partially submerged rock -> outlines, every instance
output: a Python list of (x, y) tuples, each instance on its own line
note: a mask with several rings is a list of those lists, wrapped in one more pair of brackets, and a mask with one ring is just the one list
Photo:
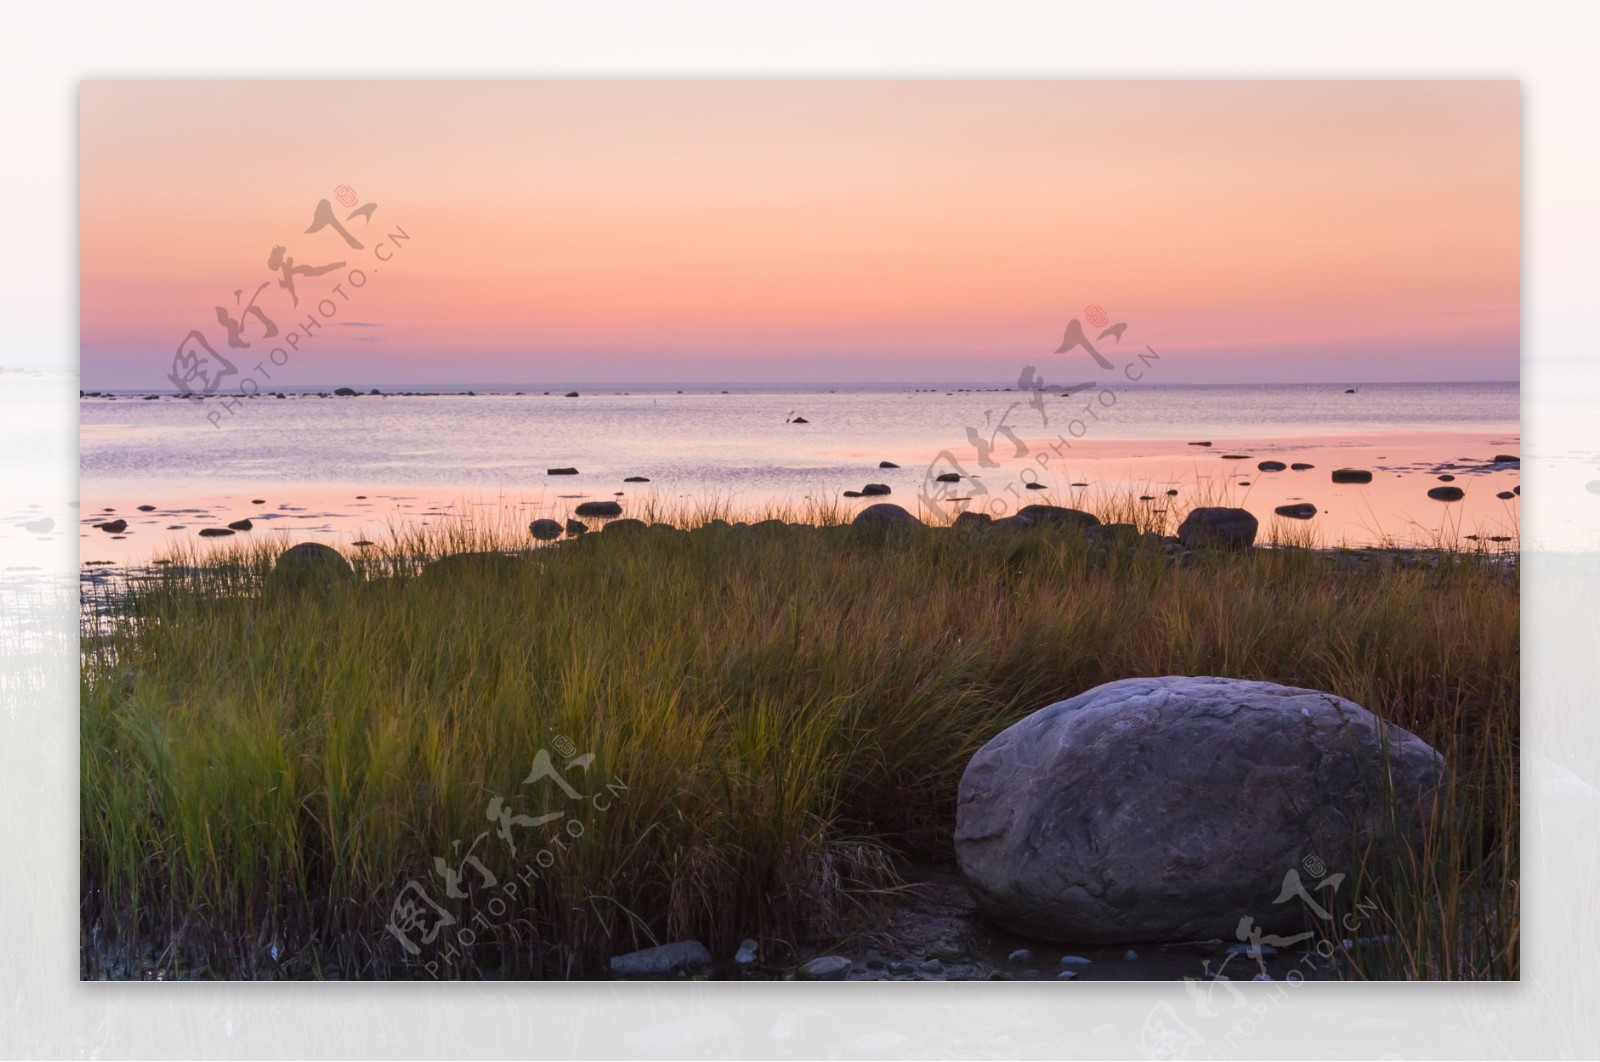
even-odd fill
[(1255, 516), (1244, 509), (1228, 507), (1201, 507), (1190, 511), (1178, 529), (1177, 536), (1186, 549), (1213, 548), (1240, 549), (1252, 546), (1258, 529), (1258, 522)]
[(614, 501), (587, 501), (579, 504), (574, 511), (578, 516), (603, 517), (612, 517), (621, 516), (622, 508), (620, 504)]
[(530, 522), (529, 531), (533, 538), (540, 541), (551, 541), (560, 537), (564, 530), (563, 525), (554, 519), (541, 518)]

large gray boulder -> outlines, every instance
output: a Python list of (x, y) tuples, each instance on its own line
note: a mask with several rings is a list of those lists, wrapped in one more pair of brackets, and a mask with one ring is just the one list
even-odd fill
[(1258, 528), (1258, 519), (1245, 509), (1228, 507), (1201, 507), (1190, 511), (1177, 530), (1177, 537), (1186, 549), (1214, 548), (1239, 549), (1250, 547), (1254, 542)]
[(1306, 909), (1300, 901), (1279, 902), (1294, 870), (1309, 891), (1317, 882), (1306, 866), (1353, 872), (1352, 846), (1384, 847), (1419, 834), (1446, 766), (1423, 740), (1332, 694), (1270, 683), (1211, 677), (1164, 677), (1117, 680), (1042, 709), (998, 735), (971, 759), (959, 786), (955, 848), (958, 863), (980, 907), (1005, 929), (1025, 937), (1086, 944), (1234, 938), (1246, 916), (1265, 933), (1299, 932)]

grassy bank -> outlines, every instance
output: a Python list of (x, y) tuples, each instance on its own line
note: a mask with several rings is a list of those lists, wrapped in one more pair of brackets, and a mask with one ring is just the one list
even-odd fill
[[(1453, 790), (1429, 846), (1397, 866), (1350, 867), (1349, 899), (1367, 902), (1360, 932), (1389, 939), (1359, 955), (1358, 976), (1508, 977), (1516, 975), (1518, 592), (1514, 572), (1484, 555), (1430, 554), (1414, 565), (1348, 561), (1300, 548), (1199, 556), (1175, 566), (1159, 547), (1105, 551), (1075, 532), (946, 529), (885, 538), (830, 526), (606, 533), (444, 571), (423, 569), (439, 553), (529, 546), (525, 530), (456, 526), (402, 532), (355, 557), (360, 578), (304, 593), (263, 585), (275, 550), (261, 545), (175, 565), (129, 594), (130, 619), (88, 648), (82, 690), (82, 888), (87, 974), (210, 971), (228, 976), (564, 976), (600, 973), (612, 953), (692, 937), (726, 957), (744, 936), (793, 940), (846, 933), (906, 858), (949, 859), (956, 784), (970, 754), (1002, 728), (1049, 702), (1127, 676), (1209, 673), (1334, 691), (1419, 734), (1451, 761)], [(386, 926), (413, 879), (456, 923), (412, 956)], [(455, 899), (435, 871), (435, 858), (464, 873)], [(536, 777), (542, 751), (561, 778)]]

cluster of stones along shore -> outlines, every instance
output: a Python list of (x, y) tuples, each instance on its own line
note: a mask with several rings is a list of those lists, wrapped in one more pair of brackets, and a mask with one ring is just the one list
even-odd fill
[[(563, 524), (545, 517), (530, 524), (530, 531), (539, 541), (553, 541), (565, 535), (577, 536), (591, 529), (572, 517)], [(1435, 478), (1446, 485), (1427, 488), (1426, 497), (1447, 504), (1465, 499), (1465, 489), (1455, 484), (1456, 472), (1441, 472)], [(1520, 468), (1520, 457), (1512, 454), (1497, 454), (1487, 463), (1446, 465), (1465, 474)], [(610, 519), (623, 516), (621, 503), (609, 500), (584, 501), (575, 507), (575, 516)], [(1274, 515), (1295, 520), (1311, 520), (1320, 513), (1316, 503), (1300, 501), (1274, 507)], [(1341, 468), (1331, 471), (1331, 483), (1345, 485), (1361, 485), (1373, 482), (1372, 470)], [(1061, 507), (1037, 505), (1026, 507), (1011, 516), (991, 520), (997, 526), (1027, 527), (1036, 521), (1029, 511), (1053, 510)], [(1263, 474), (1312, 471), (1316, 466), (1301, 461), (1289, 464), (1276, 460), (1258, 461), (1257, 470)], [(229, 522), (225, 527), (206, 527), (197, 532), (202, 537), (225, 537), (254, 528), (249, 518)], [(883, 497), (893, 493), (888, 484), (868, 483), (860, 488), (841, 492), (844, 498)], [(128, 522), (121, 517), (90, 525), (116, 537), (128, 531)], [(955, 521), (957, 525), (992, 522), (987, 514), (963, 511)], [(546, 469), (549, 476), (579, 476), (579, 468), (569, 466)], [(1521, 495), (1519, 484), (1509, 491), (1496, 492), (1497, 499), (1508, 501)], [(938, 482), (960, 482), (960, 473), (949, 472), (937, 475)], [(633, 475), (624, 478), (624, 484), (650, 483), (649, 477)], [(1252, 459), (1247, 454), (1221, 454), (1222, 460), (1241, 461)], [(896, 469), (901, 466), (891, 461), (881, 461), (879, 469)], [(1045, 490), (1044, 484), (1033, 482), (1027, 484), (1028, 489)], [(1210, 447), (1210, 441), (1189, 443), (1193, 446)], [(140, 505), (140, 511), (151, 512), (156, 506)], [(1152, 496), (1144, 496), (1141, 501), (1155, 501)], [(1179, 493), (1175, 490), (1167, 490), (1169, 497)], [(1493, 541), (1510, 541), (1502, 535)], [(623, 527), (632, 526), (626, 521), (620, 521)], [(1184, 538), (1180, 527), (1178, 539)], [(1074, 483), (1075, 488), (1088, 484)]]

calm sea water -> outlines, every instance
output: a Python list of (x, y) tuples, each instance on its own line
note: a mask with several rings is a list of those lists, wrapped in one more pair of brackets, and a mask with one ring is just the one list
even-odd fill
[[(990, 486), (981, 503), (997, 510), (1007, 491), (1022, 502), (1081, 502), (1072, 484), (1161, 486), (1216, 481), (1229, 490), (1249, 492), (1256, 462), (1217, 464), (1222, 451), (1243, 449), (1253, 457), (1315, 461), (1317, 492), (1302, 478), (1291, 490), (1258, 488), (1249, 508), (1299, 496), (1331, 505), (1325, 470), (1343, 463), (1426, 477), (1412, 493), (1421, 498), (1444, 462), (1487, 462), (1495, 449), (1515, 451), (1519, 441), (1517, 384), (1402, 384), (1362, 386), (1354, 395), (1332, 385), (1191, 386), (1146, 383), (1066, 395), (952, 386), (795, 386), (579, 387), (576, 399), (536, 388), (461, 386), (479, 393), (342, 398), (301, 395), (240, 401), (232, 412), (218, 402), (129, 396), (82, 399), (80, 456), (85, 523), (141, 500), (170, 509), (186, 501), (219, 502), (215, 516), (253, 515), (238, 498), (284, 499), (286, 484), (372, 495), (384, 489), (426, 488), (522, 498), (556, 516), (577, 497), (643, 496), (679, 505), (709, 498), (753, 508), (779, 501), (834, 500), (870, 481), (891, 485), (891, 499), (914, 510), (930, 465), (952, 460)], [(1376, 537), (1395, 533), (1394, 517), (1374, 509), (1355, 524)], [(1433, 522), (1442, 509), (1430, 502), (1399, 518), (1401, 525)], [(316, 529), (341, 532), (346, 514), (330, 514)], [(147, 520), (152, 530), (188, 530), (170, 518)], [(1031, 477), (1049, 490), (1019, 494), (1015, 485)], [(554, 467), (577, 467), (578, 477), (551, 477)], [(879, 471), (880, 460), (903, 467)], [(1212, 440), (1210, 450), (1186, 444)]]
[(296, 481), (476, 487), (526, 487), (544, 483), (547, 467), (580, 466), (585, 475), (651, 475), (689, 490), (808, 491), (860, 470), (863, 458), (929, 463), (944, 450), (975, 459), (967, 428), (994, 442), (997, 461), (1016, 452), (1001, 424), (1024, 440), (1064, 436), (1074, 441), (1227, 439), (1362, 438), (1399, 432), (1517, 432), (1519, 391), (1515, 384), (1368, 385), (1352, 395), (1324, 385), (1132, 386), (1115, 391), (1043, 396), (1036, 410), (1025, 392), (886, 387), (812, 388), (582, 389), (576, 400), (542, 392), (398, 397), (257, 399), (229, 413), (217, 402), (84, 399), (81, 410), (81, 468), (85, 491), (102, 486)]

